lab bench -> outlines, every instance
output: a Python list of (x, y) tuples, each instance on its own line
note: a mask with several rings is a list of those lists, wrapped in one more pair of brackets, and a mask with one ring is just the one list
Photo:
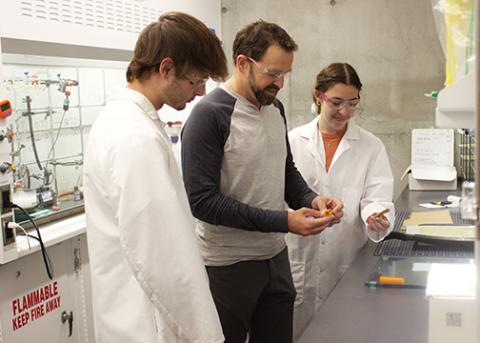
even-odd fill
[[(319, 342), (338, 343), (383, 343), (387, 342), (404, 343), (428, 343), (428, 301), (425, 296), (425, 289), (389, 288), (369, 288), (364, 285), (379, 260), (378, 256), (373, 255), (376, 245), (370, 241), (359, 253), (355, 260), (334, 288), (317, 314), (301, 336), (297, 343), (315, 343)], [(420, 203), (442, 200), (451, 194), (459, 194), (455, 191), (410, 191), (406, 188), (395, 202), (395, 208), (397, 212), (406, 211), (423, 211), (428, 209), (420, 207)]]

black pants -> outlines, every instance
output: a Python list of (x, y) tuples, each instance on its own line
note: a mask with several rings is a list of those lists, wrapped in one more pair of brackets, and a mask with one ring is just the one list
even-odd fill
[(296, 293), (291, 274), (287, 247), (281, 253), (268, 260), (238, 262), (233, 265), (218, 267), (207, 267), (211, 290), (221, 322), (225, 338), (225, 343), (245, 343), (248, 331), (250, 336), (249, 343), (292, 343), (293, 309)]

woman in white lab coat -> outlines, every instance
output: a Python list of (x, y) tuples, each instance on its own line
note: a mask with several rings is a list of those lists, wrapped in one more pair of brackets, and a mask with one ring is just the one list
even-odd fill
[[(297, 335), (301, 333), (323, 303), (331, 290), (369, 238), (375, 242), (382, 240), (392, 229), (394, 217), (393, 194), (393, 178), (387, 153), (381, 140), (355, 124), (352, 119), (360, 102), (360, 93), (362, 85), (356, 72), (348, 63), (333, 63), (325, 68), (317, 75), (315, 88), (313, 94), (317, 116), (310, 123), (294, 129), (289, 134), (292, 153), (297, 167), (311, 188), (319, 194), (331, 196), (341, 199), (344, 203), (344, 215), (340, 223), (324, 231), (320, 235), (305, 237), (290, 234), (287, 238), (293, 277), (297, 290), (295, 313), (295, 331)], [(387, 214), (375, 215), (386, 209), (390, 209)]]

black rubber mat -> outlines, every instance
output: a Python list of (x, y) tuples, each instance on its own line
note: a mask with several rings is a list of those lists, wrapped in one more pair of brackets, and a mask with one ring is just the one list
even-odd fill
[[(408, 256), (423, 257), (475, 258), (473, 249), (469, 248), (451, 245), (424, 244), (424, 243), (412, 241), (405, 241), (394, 239), (390, 239), (378, 243), (374, 252), (374, 256), (410, 257)], [(399, 232), (404, 221), (410, 216), (410, 212), (397, 212), (393, 231)], [(465, 220), (461, 218), (460, 212), (456, 211), (451, 211), (450, 213), (454, 224), (459, 225), (474, 225), (473, 220)]]

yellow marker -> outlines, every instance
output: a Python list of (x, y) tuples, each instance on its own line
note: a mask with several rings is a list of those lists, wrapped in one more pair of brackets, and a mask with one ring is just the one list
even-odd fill
[(405, 283), (405, 279), (402, 277), (393, 277), (385, 276), (381, 275), (383, 276), (379, 276), (379, 280), (378, 280), (380, 285), (404, 285)]
[(387, 208), (383, 209), (383, 210), (379, 212), (374, 214), (374, 217), (377, 218), (383, 215), (384, 214), (388, 213), (391, 210), (388, 208)]

